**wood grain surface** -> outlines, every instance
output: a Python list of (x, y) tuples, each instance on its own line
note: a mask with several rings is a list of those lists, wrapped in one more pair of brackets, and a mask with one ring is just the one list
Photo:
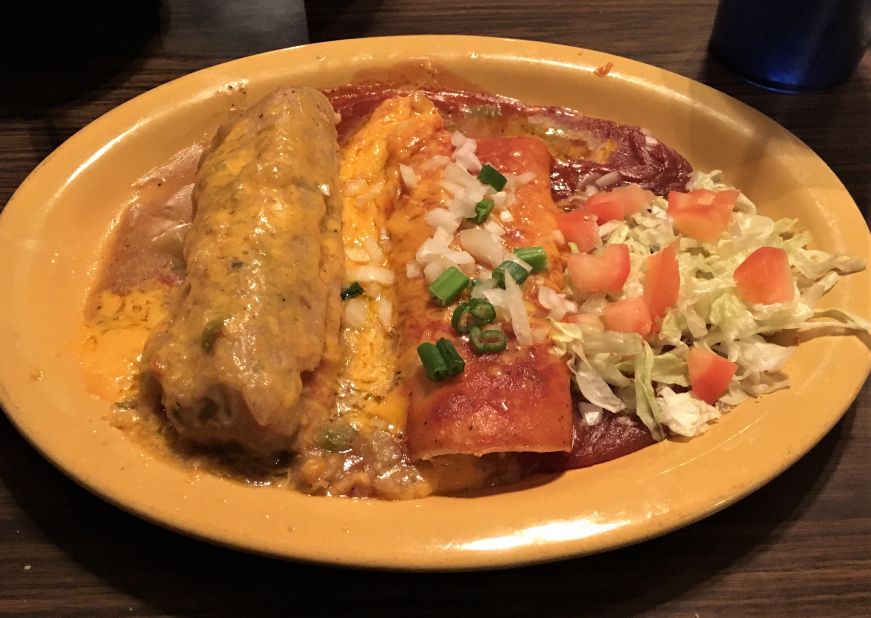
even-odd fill
[[(464, 574), (395, 574), (334, 569), (250, 556), (189, 539), (135, 518), (87, 493), (47, 463), (0, 414), (0, 615), (345, 615), (468, 615), (843, 616), (871, 613), (871, 390), (868, 384), (837, 427), (788, 471), (743, 501), (701, 522), (661, 538), (603, 555), (507, 571)], [(143, 0), (127, 3), (52, 3), (34, 0), (28, 3), (6, 2), (0, 12), (0, 204), (5, 204), (18, 184), (50, 151), (91, 120), (141, 92), (202, 67), (246, 54), (313, 41), (392, 34), (457, 33), (527, 38), (593, 48), (654, 64), (709, 84), (757, 108), (799, 136), (834, 169), (868, 217), (871, 198), (871, 59), (867, 54), (852, 80), (825, 93), (787, 95), (754, 88), (708, 57), (706, 47), (716, 2), (672, 0), (559, 0), (480, 2), (465, 0), (310, 0), (307, 26), (300, 1)]]

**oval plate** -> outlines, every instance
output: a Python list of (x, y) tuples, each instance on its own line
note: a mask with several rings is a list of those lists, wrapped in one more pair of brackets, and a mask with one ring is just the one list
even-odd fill
[[(802, 345), (787, 366), (793, 387), (736, 408), (701, 437), (686, 442), (668, 441), (606, 464), (567, 473), (550, 483), (478, 497), (432, 497), (417, 501), (389, 502), (313, 497), (275, 488), (258, 488), (190, 470), (151, 455), (106, 423), (107, 403), (87, 394), (74, 349), (84, 301), (105, 239), (136, 179), (193, 140), (208, 118), (226, 110), (240, 88), (251, 102), (282, 83), (335, 86), (414, 57), (424, 57), (480, 88), (531, 103), (568, 106), (590, 115), (643, 126), (687, 157), (697, 170), (724, 169), (726, 179), (749, 194), (767, 216), (796, 216), (821, 248), (869, 258), (869, 234), (857, 207), (831, 170), (806, 146), (777, 124), (732, 98), (696, 82), (644, 64), (588, 50), (532, 42), (484, 38), (421, 36), (339, 41), (267, 53), (212, 67), (152, 90), (97, 119), (58, 148), (22, 184), (0, 218), (0, 296), (5, 302), (0, 331), (0, 396), (10, 418), (39, 451), (79, 483), (122, 508), (166, 527), (245, 550), (324, 563), (400, 569), (465, 569), (522, 564), (592, 553), (643, 540), (688, 524), (729, 505), (777, 475), (808, 450), (834, 425), (860, 390), (871, 364), (871, 354), (857, 338), (819, 338)], [(846, 278), (823, 302), (868, 315), (869, 278), (863, 273)], [(593, 69), (610, 61), (614, 67), (606, 77), (595, 76)]]

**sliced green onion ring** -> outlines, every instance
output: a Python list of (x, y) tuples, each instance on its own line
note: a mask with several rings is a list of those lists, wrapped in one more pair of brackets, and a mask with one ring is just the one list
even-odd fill
[(474, 298), (457, 306), (452, 314), (451, 323), (454, 330), (461, 334), (467, 334), (472, 326), (482, 326), (492, 323), (496, 317), (495, 307), (490, 302), (485, 299), (479, 298)]
[(456, 376), (463, 372), (465, 367), (465, 362), (459, 354), (453, 344), (447, 338), (441, 338), (437, 341), (436, 346), (442, 357), (447, 367), (447, 372), (449, 376)]
[(425, 372), (430, 380), (437, 382), (444, 380), (448, 375), (448, 367), (437, 345), (429, 342), (423, 342), (417, 348), (417, 352), (424, 367)]
[(492, 323), (496, 317), (496, 311), (494, 306), (488, 300), (481, 298), (470, 299), (468, 306), (468, 310), (472, 317), (476, 325), (481, 326)]
[(488, 199), (483, 199), (476, 204), (475, 209), (475, 216), (467, 218), (469, 221), (479, 225), (483, 224), (487, 220), (495, 205), (495, 201)]
[(502, 190), (505, 186), (507, 182), (507, 178), (489, 164), (484, 164), (477, 177), (478, 180), (493, 187), (497, 192)]
[(473, 326), (469, 332), (469, 341), (473, 351), (477, 354), (494, 353), (504, 351), (507, 346), (507, 337), (502, 331), (495, 329), (482, 330), (479, 326)]
[(546, 271), (548, 267), (548, 258), (543, 246), (533, 246), (513, 249), (513, 253), (519, 258), (528, 264), (532, 267), (532, 273), (538, 273)]
[(470, 279), (456, 267), (450, 267), (441, 274), (428, 288), (429, 292), (437, 304), (441, 306), (447, 306), (457, 298), (466, 288), (469, 285)]
[(347, 300), (363, 294), (364, 290), (359, 282), (355, 281), (347, 287), (342, 290), (340, 295), (342, 300)]
[(510, 274), (519, 286), (529, 277), (529, 272), (519, 264), (510, 260), (506, 260), (494, 269), (492, 273), (492, 277), (500, 288), (505, 288), (505, 278), (506, 272)]

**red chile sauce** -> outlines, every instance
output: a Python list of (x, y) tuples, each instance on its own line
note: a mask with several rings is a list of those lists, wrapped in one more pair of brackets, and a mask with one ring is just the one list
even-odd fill
[[(443, 114), (449, 128), (458, 128), (471, 137), (492, 137), (522, 134), (531, 134), (544, 140), (553, 156), (551, 171), (552, 193), (555, 202), (559, 203), (606, 174), (616, 171), (622, 177), (619, 184), (636, 183), (662, 197), (672, 190), (684, 191), (692, 170), (688, 162), (673, 149), (649, 136), (638, 127), (618, 124), (611, 121), (587, 117), (567, 108), (530, 106), (509, 98), (471, 92), (423, 88), (416, 89), (426, 94)], [(390, 97), (410, 94), (413, 90), (372, 83), (345, 86), (325, 91), (333, 106), (340, 115), (339, 136), (340, 142), (354, 131), (382, 101)]]
[[(551, 191), (554, 201), (569, 210), (573, 207), (571, 196), (582, 191), (597, 178), (612, 172), (620, 173), (620, 184), (635, 183), (664, 197), (671, 190), (684, 191), (693, 168), (682, 156), (666, 145), (652, 138), (639, 128), (587, 117), (566, 108), (527, 106), (515, 100), (486, 94), (423, 87), (414, 89), (371, 83), (345, 86), (324, 92), (342, 118), (338, 127), (340, 143), (355, 131), (381, 102), (390, 97), (412, 94), (413, 90), (423, 91), (445, 117), (447, 127), (459, 129), (472, 138), (531, 134), (542, 139), (551, 153)], [(626, 455), (654, 443), (649, 432), (636, 416), (619, 416), (606, 413), (598, 424), (589, 427), (575, 411), (572, 453), (522, 454), (521, 461), (530, 471), (555, 472), (589, 466)]]

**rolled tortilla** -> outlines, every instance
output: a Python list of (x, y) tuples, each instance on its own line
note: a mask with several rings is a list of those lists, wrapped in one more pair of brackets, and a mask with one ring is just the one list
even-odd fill
[(184, 440), (200, 444), (235, 444), (256, 455), (266, 455), (290, 448), (301, 425), (310, 425), (328, 416), (334, 401), (337, 366), (342, 258), (340, 206), (337, 196), (338, 152), (334, 113), (327, 99), (314, 88), (285, 88), (270, 95), (221, 129), (211, 149), (202, 159), (193, 196), (195, 213), (185, 245), (186, 279), (170, 313), (149, 338), (142, 355), (143, 393), (159, 399), (168, 419)]

